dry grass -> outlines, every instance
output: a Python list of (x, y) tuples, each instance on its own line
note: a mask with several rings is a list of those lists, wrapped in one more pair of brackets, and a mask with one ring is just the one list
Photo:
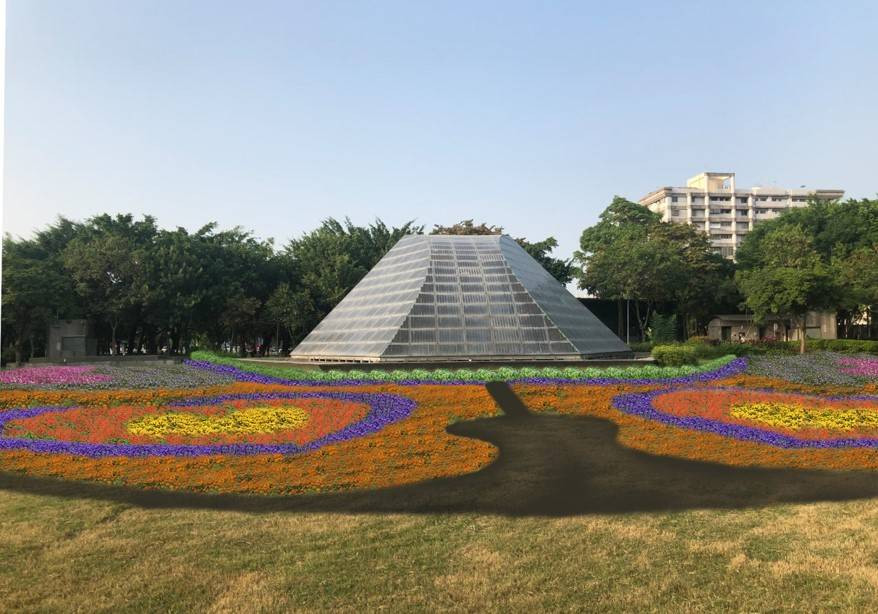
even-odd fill
[(574, 516), (558, 518), (465, 514), (415, 514), (272, 512), (268, 513), (195, 509), (151, 509), (114, 501), (2, 491), (0, 495), (0, 554), (0, 598), (6, 611), (248, 611), (485, 610), (489, 611), (551, 609), (728, 611), (805, 610), (874, 610), (878, 604), (878, 500), (792, 504), (740, 510), (698, 510)]

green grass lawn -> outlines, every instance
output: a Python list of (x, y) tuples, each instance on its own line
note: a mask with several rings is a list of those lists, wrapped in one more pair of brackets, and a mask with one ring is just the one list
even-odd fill
[[(538, 444), (529, 459), (503, 462), (478, 474), (385, 491), (284, 498), (142, 493), (115, 487), (56, 482), (0, 473), (0, 601), (5, 611), (305, 611), (544, 610), (765, 611), (785, 609), (870, 611), (878, 607), (878, 503), (872, 475), (736, 469), (654, 457), (608, 444), (605, 432), (580, 442), (596, 454), (577, 458), (560, 482), (546, 474), (558, 466), (540, 461), (549, 448)], [(566, 466), (569, 440), (554, 442)], [(565, 418), (547, 416), (544, 420), (562, 425)]]

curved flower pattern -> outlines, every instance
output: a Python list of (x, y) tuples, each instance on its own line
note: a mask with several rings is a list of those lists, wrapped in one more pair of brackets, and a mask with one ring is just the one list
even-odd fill
[(332, 399), (368, 405), (370, 409), (364, 418), (319, 438), (302, 444), (290, 443), (234, 443), (212, 444), (95, 442), (8, 436), (6, 426), (16, 421), (75, 411), (79, 408), (51, 406), (18, 409), (0, 413), (0, 450), (28, 450), (34, 452), (57, 454), (70, 454), (93, 457), (121, 456), (132, 457), (155, 456), (176, 456), (187, 457), (209, 455), (294, 454), (314, 450), (327, 445), (375, 433), (389, 424), (406, 418), (415, 408), (415, 402), (402, 396), (384, 393), (361, 393), (335, 391), (263, 393), (224, 395), (214, 397), (185, 399), (167, 407), (174, 408), (200, 407), (230, 401), (247, 400), (261, 403), (279, 399)]
[(812, 416), (826, 417), (835, 409), (842, 417), (854, 407), (861, 411), (872, 411), (878, 413), (878, 396), (818, 397), (734, 388), (658, 390), (616, 396), (613, 400), (613, 407), (627, 413), (679, 428), (707, 432), (741, 440), (761, 443), (783, 448), (878, 448), (878, 438), (870, 420), (857, 425), (865, 430), (859, 436), (833, 437), (832, 432), (850, 430), (830, 421), (819, 424), (806, 425), (810, 430), (774, 427), (770, 429), (763, 421), (753, 420), (753, 413), (741, 412), (740, 407), (761, 402), (781, 402), (790, 407), (808, 407)]

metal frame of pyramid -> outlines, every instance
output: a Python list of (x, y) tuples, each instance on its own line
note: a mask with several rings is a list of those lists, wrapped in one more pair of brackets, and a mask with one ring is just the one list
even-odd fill
[(633, 355), (626, 345), (511, 238), (505, 235), (408, 235), (402, 238), (290, 354), (293, 359), (324, 362), (427, 362), (581, 360), (587, 358), (621, 358)]

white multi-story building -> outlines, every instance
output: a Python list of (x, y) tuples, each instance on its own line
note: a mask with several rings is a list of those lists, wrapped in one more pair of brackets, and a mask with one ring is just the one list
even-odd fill
[(734, 258), (738, 246), (746, 235), (758, 222), (775, 218), (786, 209), (806, 206), (810, 198), (830, 200), (842, 198), (844, 190), (828, 189), (784, 189), (773, 187), (757, 187), (741, 190), (735, 187), (735, 173), (703, 172), (688, 180), (686, 187), (663, 187), (648, 194), (639, 200), (640, 204), (661, 215), (664, 221), (678, 222), (697, 226), (709, 235), (711, 244), (723, 257)]

